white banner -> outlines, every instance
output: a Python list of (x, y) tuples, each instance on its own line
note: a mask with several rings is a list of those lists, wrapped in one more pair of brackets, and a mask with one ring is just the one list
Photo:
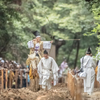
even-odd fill
[(34, 45), (32, 40), (30, 41), (28, 41), (27, 46), (28, 44), (28, 48), (34, 48)]
[(50, 41), (43, 41), (43, 48), (46, 49), (51, 49), (51, 45)]

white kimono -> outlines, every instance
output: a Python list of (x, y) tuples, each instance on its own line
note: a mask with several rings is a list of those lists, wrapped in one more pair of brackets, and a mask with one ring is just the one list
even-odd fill
[(43, 57), (40, 61), (37, 67), (38, 68), (39, 80), (39, 84), (42, 85), (42, 88), (45, 89), (47, 85), (47, 87), (48, 91), (51, 87), (51, 80), (54, 79), (54, 84), (55, 86), (58, 80), (58, 70), (59, 70), (58, 66), (55, 61), (52, 57), (48, 57), (48, 59), (46, 59)]
[(100, 60), (99, 60), (97, 73), (97, 80), (100, 84)]
[[(93, 92), (93, 89), (94, 89), (94, 81), (95, 81), (95, 67), (96, 67), (96, 63), (91, 56), (87, 55), (81, 58), (80, 61), (81, 62), (81, 67), (83, 67), (83, 69), (86, 74), (86, 77), (84, 78), (84, 92), (87, 92), (88, 94), (91, 94)], [(83, 64), (82, 64), (82, 59), (83, 59)], [(84, 58), (84, 59), (83, 58)]]

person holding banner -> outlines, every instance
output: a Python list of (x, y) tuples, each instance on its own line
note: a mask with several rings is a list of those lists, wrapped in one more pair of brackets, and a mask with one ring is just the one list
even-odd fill
[(32, 33), (34, 34), (36, 38), (28, 42), (28, 48), (30, 48), (30, 54), (36, 53), (36, 57), (37, 56), (41, 59), (43, 57), (43, 53), (44, 49), (51, 49), (51, 43), (53, 43), (53, 41), (41, 41), (41, 37), (38, 31), (36, 31)]
[[(30, 55), (29, 53), (28, 58), (26, 62), (27, 66), (30, 66), (29, 77), (30, 75), (30, 82), (31, 88), (32, 86), (35, 92), (36, 91), (37, 91), (39, 87), (38, 85), (38, 81), (39, 75), (38, 77), (37, 69), (36, 69), (39, 62), (43, 56), (44, 49), (51, 49), (51, 45), (52, 41), (41, 41), (41, 37), (38, 31), (36, 31), (32, 33), (36, 36), (36, 38), (32, 40), (27, 43), (28, 45), (29, 50), (30, 48)], [(34, 89), (35, 88), (36, 86), (36, 89)]]

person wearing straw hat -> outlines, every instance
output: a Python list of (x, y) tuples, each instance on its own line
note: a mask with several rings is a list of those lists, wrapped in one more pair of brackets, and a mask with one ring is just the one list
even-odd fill
[(82, 71), (81, 71), (79, 76), (84, 79), (84, 93), (85, 91), (88, 95), (92, 95), (91, 94), (93, 91), (94, 87), (95, 75), (95, 71), (96, 63), (91, 55), (92, 53), (91, 48), (88, 48), (87, 52), (86, 50), (86, 55), (80, 59)]
[(44, 56), (40, 61), (37, 67), (39, 76), (39, 84), (42, 85), (42, 89), (47, 90), (51, 89), (51, 84), (52, 78), (54, 80), (54, 84), (55, 86), (58, 80), (58, 71), (59, 69), (57, 64), (53, 58), (49, 56), (48, 57), (48, 53), (47, 50), (44, 50)]

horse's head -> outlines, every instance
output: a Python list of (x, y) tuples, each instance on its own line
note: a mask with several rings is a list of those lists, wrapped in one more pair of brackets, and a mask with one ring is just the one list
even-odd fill
[(34, 69), (38, 68), (37, 67), (38, 62), (39, 64), (39, 59), (36, 55), (35, 53), (33, 54), (28, 55), (29, 58), (31, 62), (31, 64), (33, 68)]
[(28, 55), (28, 58), (32, 60), (36, 58), (35, 53)]

